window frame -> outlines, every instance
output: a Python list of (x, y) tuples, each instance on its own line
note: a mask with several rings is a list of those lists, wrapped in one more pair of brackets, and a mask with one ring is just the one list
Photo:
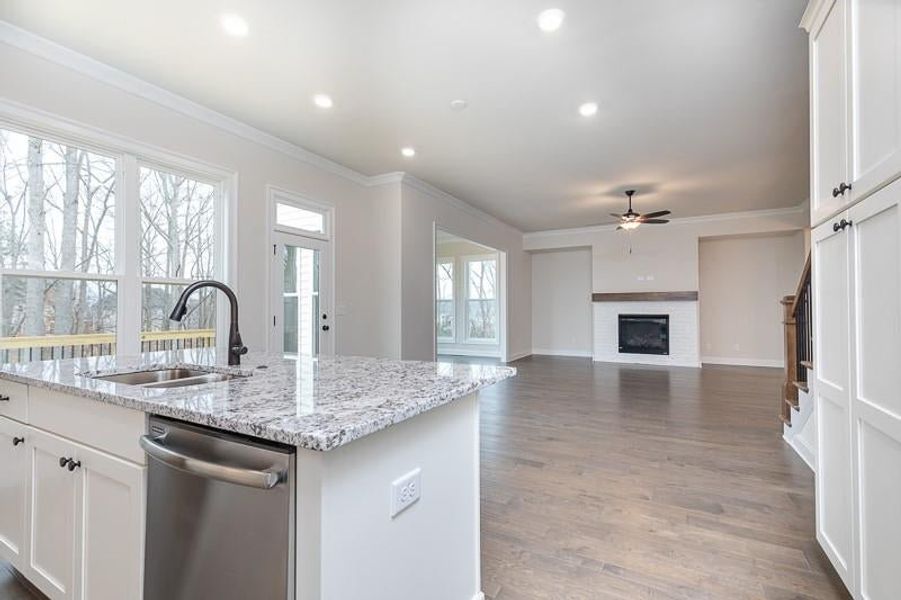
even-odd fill
[[(463, 266), (462, 272), (463, 290), (462, 298), (464, 322), (463, 339), (464, 344), (497, 346), (500, 342), (499, 285), (499, 271), (500, 263), (498, 253), (478, 255), (467, 255), (459, 257)], [(470, 264), (476, 262), (490, 262), (495, 263), (495, 285), (494, 298), (488, 299), (470, 298), (469, 273)], [(493, 302), (495, 307), (495, 336), (491, 338), (476, 338), (470, 336), (469, 317), (471, 300), (483, 302)]]
[[(452, 344), (456, 343), (458, 328), (458, 308), (457, 277), (458, 267), (456, 257), (452, 256), (437, 257), (435, 262), (436, 266), (435, 288), (436, 302), (435, 335), (438, 343)], [(451, 337), (443, 337), (438, 334), (438, 323), (437, 319), (438, 315), (437, 307), (440, 302), (450, 302), (453, 309), (454, 320)], [(438, 269), (440, 264), (451, 264), (453, 269), (452, 274), (451, 289), (452, 291), (450, 300), (438, 298)]]
[[(236, 238), (237, 175), (235, 171), (212, 165), (153, 146), (31, 109), (0, 102), (0, 128), (54, 143), (72, 146), (114, 159), (116, 163), (114, 232), (115, 269), (109, 274), (0, 268), (0, 276), (26, 276), (53, 279), (95, 280), (115, 282), (117, 292), (116, 355), (136, 355), (141, 353), (141, 333), (142, 287), (144, 280), (140, 268), (140, 167), (144, 166), (187, 176), (217, 186), (217, 196), (215, 214), (216, 278), (228, 284), (236, 279), (235, 261), (236, 249), (228, 242)], [(226, 351), (225, 335), (228, 330), (227, 305), (219, 294), (217, 298), (216, 327), (217, 350)], [(172, 282), (184, 286), (185, 279)]]
[[(268, 206), (268, 218), (271, 225), (270, 230), (272, 231), (327, 241), (331, 240), (333, 234), (334, 218), (334, 207), (330, 205), (313, 200), (277, 186), (267, 185)], [(279, 204), (290, 206), (303, 210), (320, 214), (323, 218), (323, 232), (318, 232), (279, 224), (277, 216), (277, 208)]]

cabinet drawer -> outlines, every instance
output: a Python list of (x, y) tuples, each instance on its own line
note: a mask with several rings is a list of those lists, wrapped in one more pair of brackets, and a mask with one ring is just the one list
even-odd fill
[(28, 387), (22, 384), (0, 379), (0, 415), (23, 422), (28, 422)]
[(33, 426), (91, 447), (96, 448), (138, 464), (145, 464), (145, 455), (139, 444), (139, 437), (145, 433), (145, 414), (140, 411), (107, 404), (72, 395), (32, 386), (29, 395), (29, 423)]

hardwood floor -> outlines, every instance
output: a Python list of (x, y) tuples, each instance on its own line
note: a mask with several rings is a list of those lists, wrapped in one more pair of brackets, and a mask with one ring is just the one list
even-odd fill
[(569, 358), (532, 357), (516, 362), (518, 377), (486, 390), (482, 396), (482, 542), (483, 589), (490, 600), (537, 599), (694, 598), (787, 600), (849, 598), (814, 538), (813, 474), (782, 440), (778, 411), (781, 370), (714, 366), (701, 369), (619, 366)]
[[(490, 600), (541, 599), (707, 599), (823, 600), (848, 597), (814, 539), (813, 474), (781, 439), (778, 404), (781, 370), (714, 366), (701, 369), (619, 366), (567, 358), (532, 357), (517, 362), (519, 376), (482, 392), (482, 587)], [(0, 600), (36, 599), (0, 563)]]

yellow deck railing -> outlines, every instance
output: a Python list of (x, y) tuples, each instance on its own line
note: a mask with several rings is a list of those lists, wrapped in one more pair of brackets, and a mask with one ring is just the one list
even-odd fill
[[(52, 348), (59, 347), (115, 345), (116, 341), (116, 334), (110, 333), (106, 334), (86, 334), (34, 336), (0, 337), (0, 350), (10, 350), (34, 348)], [(141, 333), (141, 342), (166, 342), (186, 340), (203, 340), (210, 346), (215, 338), (215, 329), (194, 329), (192, 330), (146, 331)]]

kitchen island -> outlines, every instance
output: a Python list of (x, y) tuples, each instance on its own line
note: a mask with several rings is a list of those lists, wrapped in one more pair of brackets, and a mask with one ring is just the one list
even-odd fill
[[(293, 450), (290, 588), (296, 599), (421, 598), (468, 600), (479, 597), (479, 475), (478, 390), (515, 374), (515, 370), (499, 366), (381, 360), (358, 357), (303, 357), (293, 360), (263, 354), (246, 356), (242, 367), (221, 366), (213, 350), (148, 353), (135, 358), (101, 357), (5, 365), (0, 368), (0, 555), (51, 598), (141, 598), (143, 593), (148, 500), (148, 466), (151, 461), (140, 445), (152, 415), (282, 445)], [(142, 385), (126, 373), (191, 373), (204, 375), (183, 385), (176, 380)], [(225, 559), (224, 572), (249, 566), (230, 564)]]

